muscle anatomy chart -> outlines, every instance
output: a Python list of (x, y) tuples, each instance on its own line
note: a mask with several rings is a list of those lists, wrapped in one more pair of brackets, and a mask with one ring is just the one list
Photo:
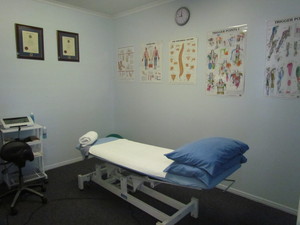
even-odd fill
[(291, 18), (277, 20), (267, 21), (267, 29), (266, 52), (265, 86), (265, 93), (267, 96), (282, 97), (300, 97), (300, 17), (293, 17)]
[(134, 80), (134, 59), (133, 61), (134, 55), (134, 49), (131, 45), (130, 47), (123, 47), (118, 49), (118, 76), (119, 80)]
[(239, 25), (208, 33), (207, 40), (207, 61), (206, 84), (206, 93), (210, 95), (242, 95), (244, 91), (245, 74), (244, 73), (244, 63), (246, 52), (246, 43), (247, 25)]
[(150, 82), (158, 82), (162, 81), (162, 60), (161, 56), (162, 52), (162, 44), (158, 42), (156, 43), (148, 43), (142, 46), (142, 56), (140, 61), (141, 73), (141, 81)]
[(197, 38), (185, 38), (187, 39), (174, 40), (169, 43), (169, 79), (170, 83), (185, 84), (191, 84), (195, 83), (196, 79), (197, 54)]

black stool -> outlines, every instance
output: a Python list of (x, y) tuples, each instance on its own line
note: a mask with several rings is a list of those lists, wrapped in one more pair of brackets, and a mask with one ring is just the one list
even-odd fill
[(20, 141), (12, 141), (3, 145), (0, 151), (0, 157), (5, 161), (8, 163), (13, 163), (18, 167), (19, 181), (18, 187), (17, 187), (12, 190), (11, 190), (0, 196), (0, 199), (6, 196), (15, 192), (16, 192), (15, 196), (11, 205), (11, 214), (13, 215), (17, 214), (17, 210), (15, 208), (16, 203), (19, 197), (22, 192), (29, 192), (40, 197), (41, 198), (43, 203), (47, 203), (47, 198), (42, 194), (30, 188), (38, 186), (42, 188), (43, 191), (44, 189), (45, 191), (44, 184), (40, 184), (26, 185), (24, 184), (24, 180), (22, 172), (22, 168), (25, 167), (26, 162), (27, 160), (32, 161), (34, 160), (34, 156), (31, 148), (26, 142)]

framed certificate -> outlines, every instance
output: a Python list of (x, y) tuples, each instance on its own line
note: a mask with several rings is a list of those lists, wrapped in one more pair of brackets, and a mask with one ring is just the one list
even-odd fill
[(67, 32), (63, 31), (57, 31), (58, 52), (58, 60), (61, 61), (70, 61), (79, 62), (79, 35), (76, 33)]
[(44, 60), (44, 49), (43, 32), (43, 28), (36, 27), (25, 25), (19, 24), (15, 24), (16, 39), (17, 57), (17, 58), (32, 59), (40, 60)]

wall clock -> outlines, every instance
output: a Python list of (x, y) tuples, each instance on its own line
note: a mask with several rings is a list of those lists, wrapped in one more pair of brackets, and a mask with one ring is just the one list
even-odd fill
[(182, 26), (186, 24), (189, 20), (190, 16), (190, 12), (188, 8), (186, 7), (180, 7), (176, 12), (175, 17), (175, 21), (178, 25)]

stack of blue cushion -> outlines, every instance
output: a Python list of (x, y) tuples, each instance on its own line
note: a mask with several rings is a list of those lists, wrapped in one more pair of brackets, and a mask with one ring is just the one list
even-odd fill
[(228, 138), (218, 137), (213, 137), (204, 139), (191, 143), (185, 145), (179, 148), (172, 152), (165, 154), (167, 158), (174, 160), (174, 161), (170, 166), (165, 169), (165, 173), (166, 172), (182, 176), (193, 177), (201, 181), (209, 187), (216, 177), (230, 169), (247, 161), (246, 157), (243, 154), (249, 149), (248, 145), (240, 141)]

